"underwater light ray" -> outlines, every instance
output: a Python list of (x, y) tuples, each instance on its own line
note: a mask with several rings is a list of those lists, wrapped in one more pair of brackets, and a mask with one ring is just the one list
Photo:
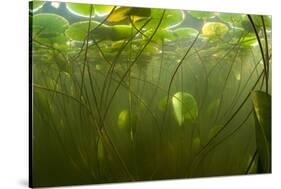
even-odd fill
[[(191, 44), (182, 58), (179, 62), (170, 80), (168, 88), (168, 92), (167, 96), (170, 96), (170, 92), (172, 84), (173, 81), (176, 74), (178, 70), (182, 64), (186, 57), (189, 53), (192, 48), (196, 42), (200, 34), (200, 32), (198, 32), (197, 36), (196, 36)], [(167, 108), (169, 103), (169, 99), (168, 98), (166, 103), (167, 105), (163, 116), (162, 123), (166, 122), (165, 121), (166, 116), (168, 108)], [(163, 130), (163, 129), (164, 128), (160, 129)]]
[[(123, 51), (126, 47), (135, 37), (138, 33), (138, 30), (134, 35), (130, 35), (132, 36), (126, 41), (124, 41), (121, 47), (115, 56), (113, 62), (112, 60), (111, 66), (107, 72), (105, 79), (104, 79), (102, 92), (101, 94), (100, 107), (102, 107), (103, 100), (105, 91), (107, 87), (107, 92), (105, 96), (105, 101), (107, 100), (110, 86), (111, 84), (112, 74), (114, 70), (116, 64)], [(148, 19), (143, 25), (140, 30), (146, 26), (151, 20), (152, 19)]]
[(264, 68), (266, 76), (265, 78), (266, 80), (266, 91), (268, 94), (268, 79), (267, 62), (265, 57), (264, 52), (262, 45), (257, 29), (253, 20), (251, 16), (252, 15), (247, 15), (250, 22), (254, 30), (259, 46), (263, 61)]
[(108, 105), (104, 114), (104, 118), (103, 120), (105, 119), (109, 110), (109, 108), (118, 89), (123, 81), (127, 75), (132, 66), (133, 66), (143, 52), (150, 42), (158, 30), (163, 20), (166, 10), (164, 9), (162, 13), (162, 15), (159, 22), (158, 21), (158, 26), (157, 24), (156, 28), (152, 34), (149, 39), (145, 44), (141, 50), (140, 50), (138, 54), (129, 66), (128, 70), (125, 73), (122, 77), (120, 81), (114, 91), (113, 94), (110, 99)]
[(201, 149), (192, 160), (189, 172), (188, 176), (191, 176), (192, 168), (196, 162), (197, 161), (202, 161), (200, 160), (204, 157), (200, 157), (203, 156), (205, 151), (209, 149), (208, 148), (216, 138), (228, 125), (234, 118), (239, 112), (242, 107), (246, 104), (246, 102), (249, 98), (251, 94), (252, 93), (250, 92), (255, 89), (261, 78), (264, 74), (264, 70), (263, 70), (260, 75), (259, 77), (253, 86), (252, 89), (248, 94), (245, 99), (244, 99), (240, 105), (232, 115), (224, 124), (222, 128), (216, 132), (216, 134), (210, 139), (209, 140)]

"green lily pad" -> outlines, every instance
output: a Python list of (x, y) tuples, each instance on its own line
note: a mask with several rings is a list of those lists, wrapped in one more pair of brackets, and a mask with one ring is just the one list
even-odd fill
[(252, 99), (254, 114), (255, 121), (256, 141), (257, 150), (259, 155), (258, 171), (262, 173), (267, 173), (271, 172), (271, 96), (268, 94), (264, 92), (260, 91), (256, 91), (252, 92)]
[[(162, 28), (173, 28), (177, 26), (182, 23), (185, 17), (184, 12), (179, 10), (166, 10), (163, 20), (160, 26)], [(162, 15), (163, 11), (156, 9), (155, 8), (152, 12), (151, 16), (152, 18), (151, 25), (156, 26), (160, 20), (160, 19)]]
[(92, 9), (92, 13), (91, 10), (91, 6), (92, 6), (94, 5), (86, 4), (70, 3), (66, 3), (67, 9), (71, 12), (79, 16), (88, 17), (91, 15), (94, 16), (95, 11), (94, 10), (94, 6)]
[(216, 16), (216, 13), (211, 12), (197, 11), (189, 11), (189, 14), (194, 17), (200, 19), (206, 19)]
[(218, 22), (208, 22), (204, 24), (202, 28), (202, 34), (207, 37), (218, 37), (222, 38), (229, 30), (229, 29), (224, 23)]
[(172, 103), (175, 117), (180, 127), (184, 122), (185, 121), (193, 122), (197, 119), (198, 115), (198, 107), (197, 103), (195, 99), (191, 94), (184, 92), (177, 92), (172, 98)]
[(108, 6), (100, 5), (96, 5), (94, 6), (95, 12), (95, 14), (101, 17), (104, 16), (108, 15), (112, 10), (114, 7), (115, 6)]
[(129, 17), (133, 17), (132, 19), (135, 21), (137, 21), (145, 17), (149, 17), (151, 13), (150, 9), (149, 8), (145, 8), (127, 7), (117, 7), (119, 8), (115, 9), (113, 13), (108, 17), (107, 21), (115, 23), (116, 22), (120, 22), (125, 20), (129, 18)]
[[(89, 23), (89, 21), (83, 21), (81, 22), (77, 22), (69, 26), (69, 27), (65, 32), (65, 33), (70, 39), (79, 41), (83, 41), (86, 39), (88, 31)], [(98, 33), (102, 34), (106, 29), (104, 25), (101, 25), (97, 28), (99, 29), (95, 29), (95, 33)], [(100, 23), (95, 21), (91, 21), (90, 27), (90, 31), (97, 27)], [(104, 34), (106, 34), (105, 32)]]
[[(153, 40), (156, 41), (160, 42), (165, 40), (172, 41), (176, 39), (175, 36), (174, 36), (172, 31), (168, 29), (159, 29), (154, 36)], [(152, 28), (151, 30), (149, 30), (146, 32), (144, 33), (148, 36), (151, 36), (153, 32)]]
[(114, 25), (109, 28), (110, 30), (110, 32), (108, 36), (106, 37), (110, 40), (115, 41), (126, 39), (127, 39), (131, 36), (132, 30), (132, 26), (128, 25)]
[(69, 26), (69, 22), (63, 17), (55, 14), (49, 14), (43, 13), (45, 14), (38, 14), (33, 16), (33, 33), (35, 36), (36, 37), (45, 38), (49, 38), (56, 37), (64, 33), (64, 32), (67, 28)]
[(246, 47), (254, 45), (256, 42), (257, 44), (257, 39), (254, 33), (251, 33), (241, 39), (240, 42), (240, 44)]
[(39, 10), (44, 6), (45, 2), (43, 1), (31, 1), (33, 2), (29, 2), (29, 10), (33, 11), (34, 12), (38, 11)]
[(131, 116), (128, 110), (124, 110), (120, 112), (118, 116), (117, 124), (118, 128), (122, 129), (126, 129), (127, 128), (129, 132), (133, 132), (136, 124), (137, 122), (137, 115), (132, 113)]
[(129, 123), (129, 112), (128, 110), (124, 110), (120, 112), (118, 116), (118, 119), (117, 124), (120, 129), (122, 129), (128, 127)]

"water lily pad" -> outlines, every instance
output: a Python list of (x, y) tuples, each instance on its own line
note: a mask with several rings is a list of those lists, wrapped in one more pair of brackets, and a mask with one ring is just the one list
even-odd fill
[(198, 115), (198, 108), (197, 103), (195, 99), (191, 94), (184, 92), (177, 92), (172, 98), (172, 103), (175, 117), (180, 127), (184, 122), (185, 121), (193, 122), (197, 119)]
[(31, 11), (35, 12), (39, 10), (44, 6), (45, 2), (43, 1), (33, 1), (29, 3), (29, 10), (33, 10)]
[(122, 129), (128, 127), (129, 123), (129, 112), (128, 110), (124, 110), (120, 112), (118, 116), (118, 119), (117, 124), (120, 129)]
[(110, 27), (110, 32), (108, 36), (107, 36), (109, 40), (116, 41), (120, 40), (127, 39), (131, 36), (132, 30), (132, 26), (128, 25), (115, 25)]
[[(83, 21), (81, 22), (77, 22), (69, 26), (65, 33), (70, 39), (80, 41), (84, 41), (86, 39), (88, 31), (89, 23), (89, 21)], [(95, 30), (96, 35), (98, 33), (102, 34), (104, 31), (106, 26), (102, 25), (98, 27), (100, 28)], [(90, 31), (97, 27), (100, 23), (95, 21), (91, 21), (90, 27)]]
[(120, 112), (118, 116), (117, 125), (120, 129), (130, 128), (130, 132), (133, 132), (137, 121), (137, 115), (132, 113), (131, 116), (128, 110), (124, 110)]
[(59, 35), (63, 34), (69, 25), (69, 23), (64, 17), (54, 14), (49, 14), (43, 13), (45, 14), (38, 14), (33, 16), (33, 33), (36, 37), (45, 38), (49, 38), (56, 37)]
[(254, 33), (251, 33), (247, 35), (240, 40), (240, 44), (246, 47), (254, 45), (256, 42), (257, 44), (257, 39)]
[(217, 15), (216, 14), (216, 13), (211, 12), (197, 11), (189, 11), (189, 14), (196, 18), (201, 19), (206, 19), (211, 18)]
[(141, 18), (145, 17), (149, 17), (151, 12), (149, 8), (145, 8), (127, 7), (117, 7), (119, 8), (115, 9), (113, 13), (108, 17), (107, 21), (115, 23), (116, 22), (120, 22), (129, 18), (130, 17), (136, 17), (134, 21), (138, 21)]
[(223, 37), (229, 30), (229, 29), (224, 23), (218, 22), (208, 22), (204, 24), (202, 28), (202, 34), (207, 37)]
[(104, 16), (108, 15), (112, 10), (114, 7), (115, 6), (108, 6), (100, 5), (96, 5), (94, 6), (95, 12), (95, 14), (101, 17)]
[[(84, 4), (70, 3), (66, 3), (67, 9), (71, 12), (79, 16), (88, 17), (91, 15), (94, 16), (94, 12), (95, 13), (93, 5), (88, 4)], [(92, 13), (91, 11), (91, 7), (93, 7), (92, 9)]]
[[(166, 10), (163, 20), (160, 27), (163, 28), (173, 28), (177, 26), (182, 23), (185, 17), (184, 12), (180, 10)], [(152, 17), (152, 21), (151, 22), (153, 26), (157, 25), (162, 15), (163, 11), (162, 11), (158, 9), (154, 9), (152, 12), (151, 17)]]
[[(168, 41), (172, 41), (176, 39), (175, 36), (174, 36), (172, 31), (168, 29), (159, 29), (155, 35), (154, 36), (153, 40), (156, 41), (160, 42), (163, 41), (167, 40)], [(146, 32), (144, 33), (148, 36), (151, 36), (153, 32), (152, 28), (151, 30), (149, 30)]]

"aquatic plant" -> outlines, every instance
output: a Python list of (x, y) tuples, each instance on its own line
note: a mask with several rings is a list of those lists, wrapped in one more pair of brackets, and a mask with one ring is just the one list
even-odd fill
[(222, 175), (265, 173), (271, 172), (271, 18), (266, 16), (156, 9), (145, 8), (62, 3), (56, 8), (49, 2), (36, 1), (30, 4), (30, 34), (32, 77), (33, 113), (33, 186), (47, 186), (176, 178)]

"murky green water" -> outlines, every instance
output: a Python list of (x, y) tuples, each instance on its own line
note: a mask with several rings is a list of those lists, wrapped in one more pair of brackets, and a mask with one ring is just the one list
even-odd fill
[(30, 9), (30, 43), (32, 47), (31, 60), (32, 69), (33, 111), (33, 186), (46, 186), (167, 179), (259, 173), (270, 171), (264, 163), (263, 153), (267, 146), (262, 146), (256, 124), (266, 125), (266, 120), (263, 115), (271, 112), (258, 103), (253, 110), (256, 101), (269, 106), (266, 100), (258, 95), (256, 100), (251, 97), (251, 91), (261, 90), (268, 96), (271, 92), (271, 17), (264, 16), (172, 10), (152, 9), (58, 3), (52, 2), (35, 2)]

